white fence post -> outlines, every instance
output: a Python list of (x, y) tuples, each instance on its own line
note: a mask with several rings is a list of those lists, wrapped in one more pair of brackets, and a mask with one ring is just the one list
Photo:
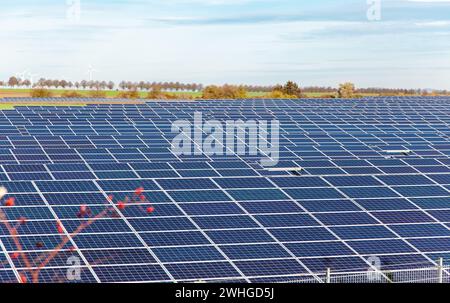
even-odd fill
[(443, 258), (439, 258), (438, 265), (438, 283), (443, 283), (443, 271), (444, 265)]
[(331, 283), (331, 269), (329, 268), (327, 268), (326, 275), (326, 283), (329, 284)]

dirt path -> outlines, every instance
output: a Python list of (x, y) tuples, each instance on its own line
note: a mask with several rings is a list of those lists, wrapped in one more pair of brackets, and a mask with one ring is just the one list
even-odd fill
[(6, 98), (23, 97), (30, 97), (30, 95), (29, 93), (11, 92), (5, 92), (0, 90), (0, 98)]

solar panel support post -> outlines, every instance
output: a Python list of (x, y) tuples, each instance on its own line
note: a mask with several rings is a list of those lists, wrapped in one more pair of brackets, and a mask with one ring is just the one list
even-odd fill
[(326, 283), (329, 284), (331, 283), (331, 268), (327, 268), (326, 273)]
[(444, 265), (443, 258), (439, 258), (438, 263), (438, 283), (442, 284), (443, 282), (443, 273)]

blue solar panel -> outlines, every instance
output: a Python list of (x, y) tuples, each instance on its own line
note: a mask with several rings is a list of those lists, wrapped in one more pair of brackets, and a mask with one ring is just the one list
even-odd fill
[[(33, 259), (56, 248), (67, 233), (75, 233), (40, 273), (40, 282), (53, 282), (66, 271), (68, 256), (80, 256), (82, 272), (81, 282), (175, 282), (210, 281), (283, 282), (311, 272), (323, 277), (327, 268), (341, 271), (368, 270), (370, 256), (377, 255), (385, 268), (405, 268), (408, 262), (435, 265), (438, 257), (450, 257), (450, 144), (448, 99), (442, 98), (367, 98), (351, 100), (219, 100), (187, 102), (153, 102), (134, 104), (98, 104), (81, 107), (18, 107), (14, 110), (2, 110), (0, 117), (0, 185), (8, 189), (0, 208), (11, 223), (19, 224), (20, 241), (26, 254)], [(259, 156), (250, 155), (196, 156), (177, 156), (171, 153), (171, 123), (180, 119), (191, 119), (198, 110), (218, 121), (274, 119), (280, 121), (280, 161), (274, 171), (261, 166)], [(21, 258), (5, 262), (18, 249), (4, 223), (0, 225), (0, 281), (15, 281), (26, 266)], [(77, 229), (106, 208), (107, 214), (77, 233)], [(123, 209), (118, 202), (132, 198), (132, 202)], [(407, 148), (411, 153), (394, 153)], [(6, 207), (12, 200), (15, 207)]]
[(315, 242), (313, 243), (301, 243), (287, 244), (287, 247), (298, 257), (326, 256), (333, 256), (352, 255), (356, 254), (344, 244), (340, 242)]

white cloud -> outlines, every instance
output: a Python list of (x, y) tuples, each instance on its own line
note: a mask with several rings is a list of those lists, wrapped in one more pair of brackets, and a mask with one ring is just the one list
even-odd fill
[(449, 21), (443, 20), (439, 21), (435, 21), (423, 22), (419, 22), (415, 23), (417, 26), (422, 27), (449, 27), (450, 25), (450, 19)]

